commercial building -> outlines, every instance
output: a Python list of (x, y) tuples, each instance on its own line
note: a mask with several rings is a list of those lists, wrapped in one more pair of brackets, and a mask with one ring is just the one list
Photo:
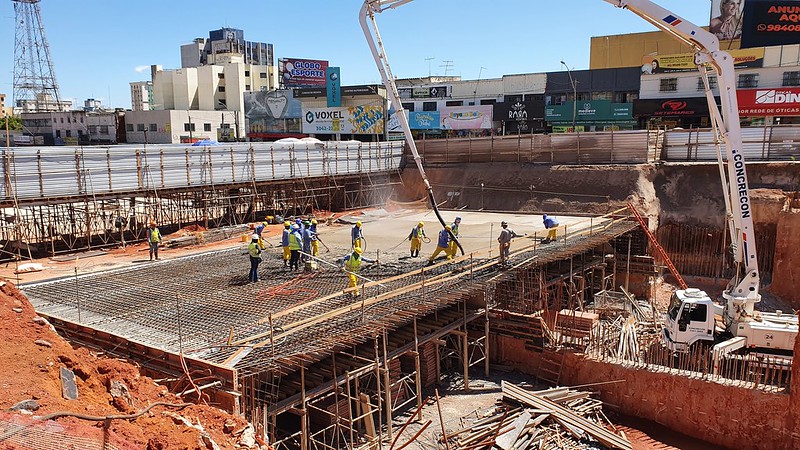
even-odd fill
[(385, 140), (385, 126), (388, 110), (388, 102), (384, 85), (366, 85), (342, 86), (340, 90), (341, 106), (328, 107), (328, 95), (326, 87), (316, 88), (296, 88), (293, 93), (294, 97), (300, 101), (302, 109), (301, 132), (306, 135), (314, 136), (321, 140), (347, 140), (372, 141)]
[(14, 108), (15, 114), (38, 112), (60, 111), (59, 112), (72, 110), (72, 101), (64, 100), (55, 100), (50, 94), (44, 93), (40, 93), (36, 95), (36, 99), (25, 99), (17, 100)]
[(217, 30), (209, 31), (209, 38), (195, 38), (192, 43), (181, 46), (181, 67), (186, 68), (230, 62), (233, 55), (241, 55), (245, 64), (255, 65), (274, 66), (274, 54), (273, 45), (268, 43), (247, 41), (244, 38), (244, 30), (225, 27)]
[(205, 139), (223, 141), (235, 139), (235, 134), (237, 115), (230, 111), (164, 110), (153, 110), (149, 111), (128, 111), (125, 115), (125, 129), (128, 143), (152, 143), (165, 144), (194, 142)]
[(130, 82), (131, 96), (131, 109), (134, 111), (144, 111), (153, 109), (153, 85), (152, 81)]
[(115, 111), (88, 112), (81, 110), (76, 111), (24, 113), (21, 114), (23, 129), (26, 135), (42, 136), (44, 145), (80, 145), (113, 144), (118, 143), (118, 125), (121, 120), (121, 114)]

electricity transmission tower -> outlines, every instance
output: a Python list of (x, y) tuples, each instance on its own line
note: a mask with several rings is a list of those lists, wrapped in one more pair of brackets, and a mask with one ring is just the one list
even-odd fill
[(59, 91), (49, 47), (46, 39), (39, 6), (39, 0), (11, 0), (14, 4), (15, 18), (15, 34), (13, 92), (15, 107), (20, 106), (24, 112), (61, 111), (63, 106), (60, 101)]

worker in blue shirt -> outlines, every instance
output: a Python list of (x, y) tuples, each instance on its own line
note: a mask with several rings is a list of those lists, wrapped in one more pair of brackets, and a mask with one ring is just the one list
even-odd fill
[(302, 250), (305, 255), (303, 255), (303, 261), (307, 261), (310, 259), (307, 255), (311, 255), (312, 247), (312, 240), (315, 233), (311, 230), (311, 221), (304, 221), (303, 224), (305, 226), (301, 233), (303, 241), (303, 248)]
[(284, 225), (284, 229), (282, 233), (282, 241), (281, 241), (283, 252), (283, 264), (284, 268), (288, 268), (289, 262), (291, 257), (290, 242), (291, 226), (291, 222), (285, 220)]
[(319, 253), (319, 239), (317, 233), (317, 227), (318, 223), (316, 219), (312, 219), (311, 222), (310, 229), (312, 233), (311, 242), (311, 255), (316, 257)]
[(351, 242), (353, 248), (359, 247), (363, 250), (365, 246), (363, 245), (365, 240), (363, 234), (362, 225), (362, 221), (357, 221), (351, 231)]
[(542, 241), (542, 244), (556, 241), (557, 237), (557, 229), (560, 223), (555, 219), (545, 214), (543, 217), (543, 223), (545, 228), (549, 230), (547, 238)]
[(292, 226), (292, 230), (289, 236), (290, 262), (289, 265), (291, 270), (299, 271), (300, 252), (302, 248), (302, 238), (299, 227), (296, 223)]
[(447, 224), (441, 232), (440, 230), (438, 239), (437, 246), (433, 254), (429, 257), (428, 264), (433, 264), (433, 262), (439, 254), (439, 253), (444, 252), (448, 260), (453, 259), (449, 252), (449, 245), (451, 238), (450, 239), (451, 226)]

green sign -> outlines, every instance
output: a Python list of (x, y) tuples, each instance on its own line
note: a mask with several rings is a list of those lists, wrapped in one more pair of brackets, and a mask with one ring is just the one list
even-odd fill
[(632, 120), (632, 103), (612, 103), (607, 100), (594, 100), (590, 101), (577, 101), (577, 109), (574, 102), (568, 102), (562, 105), (545, 106), (545, 120), (549, 122), (571, 122), (574, 114), (576, 122), (614, 121), (619, 120)]

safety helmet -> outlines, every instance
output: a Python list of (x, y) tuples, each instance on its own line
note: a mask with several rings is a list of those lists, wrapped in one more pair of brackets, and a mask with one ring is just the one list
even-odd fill
[(420, 227), (424, 227), (424, 222), (419, 222), (418, 225)]
[(361, 221), (357, 221), (356, 224), (357, 227), (361, 227), (362, 226), (362, 222)]
[(302, 222), (304, 223), (303, 224), (307, 226), (311, 225), (311, 222), (307, 220), (306, 220)]
[(252, 240), (255, 241), (259, 240), (259, 235), (255, 234), (252, 235)]
[(150, 221), (149, 224), (149, 226), (154, 226), (156, 225), (155, 221)]
[(363, 252), (362, 248), (359, 246), (358, 246), (354, 248), (354, 252), (359, 255), (361, 255)]
[(456, 222), (459, 222), (463, 219), (459, 216), (458, 215), (455, 219)]
[(312, 226), (313, 225), (319, 224), (318, 223), (316, 219), (312, 219), (311, 222)]
[(284, 224), (284, 226), (288, 228), (289, 227), (291, 226), (291, 222), (287, 221), (285, 221)]
[(296, 218), (295, 221), (297, 224), (301, 224), (302, 223), (302, 219), (300, 218)]
[(543, 219), (547, 219), (548, 218), (547, 214), (544, 214), (543, 217)]
[(501, 226), (506, 226), (509, 224), (505, 221), (502, 221), (501, 224)]
[(452, 229), (450, 225), (446, 225), (445, 228), (446, 230), (450, 230)]
[(250, 223), (249, 225), (249, 229), (252, 230), (255, 228), (255, 224), (254, 223)]
[(294, 230), (300, 229), (298, 228), (300, 227), (296, 224), (292, 224), (291, 228)]

